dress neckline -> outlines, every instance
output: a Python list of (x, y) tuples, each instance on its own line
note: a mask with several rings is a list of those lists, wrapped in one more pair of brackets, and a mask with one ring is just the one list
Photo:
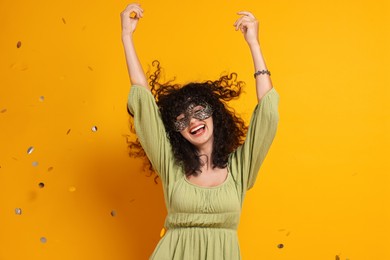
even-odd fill
[(230, 173), (229, 166), (227, 166), (227, 176), (223, 182), (215, 186), (201, 186), (193, 183), (188, 180), (185, 174), (183, 176), (184, 179), (188, 184), (197, 188), (204, 189), (214, 189), (219, 188), (223, 186), (229, 181), (231, 177), (229, 176), (231, 175)]

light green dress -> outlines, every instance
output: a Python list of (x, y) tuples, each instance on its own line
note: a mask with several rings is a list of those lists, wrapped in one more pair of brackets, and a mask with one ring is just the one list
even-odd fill
[(254, 185), (257, 174), (274, 138), (277, 129), (279, 96), (274, 87), (266, 93), (254, 110), (244, 144), (229, 156), (228, 165), (228, 178), (221, 184), (214, 187), (202, 187), (191, 183), (186, 179), (182, 168), (176, 164), (171, 149), (157, 105), (153, 96), (149, 91), (142, 87), (134, 85), (131, 89), (128, 101), (129, 110), (134, 116), (134, 123), (137, 135), (147, 155), (162, 181), (163, 192), (168, 213), (164, 226), (167, 231), (158, 244), (150, 258), (156, 260), (234, 260), (241, 259), (237, 233), (241, 210), (246, 191)]

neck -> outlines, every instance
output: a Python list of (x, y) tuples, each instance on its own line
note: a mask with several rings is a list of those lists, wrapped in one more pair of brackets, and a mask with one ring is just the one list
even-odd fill
[(197, 146), (198, 152), (198, 153), (203, 164), (203, 167), (207, 169), (211, 169), (212, 167), (212, 155), (213, 147), (212, 142), (210, 142), (198, 147)]

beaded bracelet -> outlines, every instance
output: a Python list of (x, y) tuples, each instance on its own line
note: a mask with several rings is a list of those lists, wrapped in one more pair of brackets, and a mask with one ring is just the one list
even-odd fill
[(255, 79), (258, 75), (263, 74), (269, 74), (267, 75), (271, 76), (271, 74), (269, 70), (261, 70), (260, 72), (260, 70), (254, 73), (254, 77)]

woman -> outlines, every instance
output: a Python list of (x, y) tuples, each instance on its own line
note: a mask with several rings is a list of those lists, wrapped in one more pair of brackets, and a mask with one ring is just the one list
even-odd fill
[(128, 106), (130, 112), (134, 117), (135, 129), (139, 140), (154, 168), (161, 179), (168, 213), (164, 226), (167, 231), (149, 259), (241, 259), (237, 231), (242, 205), (247, 190), (253, 186), (258, 172), (275, 136), (278, 120), (278, 105), (279, 97), (270, 80), (270, 74), (266, 67), (261, 51), (258, 39), (258, 21), (250, 12), (239, 12), (240, 17), (234, 24), (236, 30), (240, 30), (249, 46), (255, 67), (255, 79), (258, 103), (252, 116), (244, 143), (245, 128), (242, 120), (226, 107), (225, 101), (239, 96), (242, 83), (235, 80), (235, 74), (223, 76), (218, 80), (199, 83), (191, 83), (184, 86), (158, 83), (159, 69), (148, 79), (157, 99), (153, 96), (135, 50), (132, 38), (138, 22), (143, 16), (143, 11), (139, 4), (129, 4), (121, 14), (122, 24), (122, 37), (131, 84)]

